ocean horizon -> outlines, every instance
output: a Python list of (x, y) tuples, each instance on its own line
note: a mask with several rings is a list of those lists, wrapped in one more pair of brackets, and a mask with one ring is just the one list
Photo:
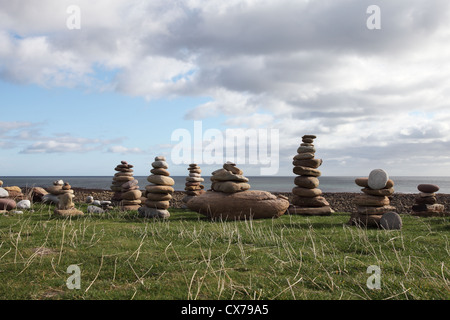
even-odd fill
[[(7, 176), (1, 178), (5, 186), (18, 186), (22, 188), (39, 187), (45, 188), (51, 186), (54, 180), (62, 180), (69, 183), (72, 187), (76, 188), (95, 189), (110, 190), (112, 180), (112, 176)], [(450, 177), (434, 176), (390, 176), (395, 184), (394, 188), (396, 193), (418, 193), (417, 186), (424, 183), (437, 184), (440, 188), (439, 193), (445, 193), (450, 194)], [(247, 176), (252, 190), (263, 190), (271, 192), (290, 192), (294, 186), (294, 182), (295, 176)], [(359, 176), (324, 176), (319, 178), (320, 183), (319, 188), (324, 192), (346, 192), (357, 193), (361, 191), (361, 187), (357, 186), (354, 181)], [(171, 176), (175, 182), (174, 189), (177, 191), (184, 191), (185, 180), (186, 176)], [(134, 176), (138, 181), (141, 189), (148, 185), (147, 176)], [(209, 189), (211, 184), (210, 180), (210, 176), (203, 176), (205, 189)]]

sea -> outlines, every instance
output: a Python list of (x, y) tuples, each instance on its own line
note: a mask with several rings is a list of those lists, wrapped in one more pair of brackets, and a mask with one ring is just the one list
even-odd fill
[[(1, 178), (5, 186), (18, 186), (22, 188), (29, 187), (41, 187), (45, 188), (51, 186), (55, 180), (62, 180), (69, 183), (72, 187), (79, 188), (109, 190), (112, 180), (112, 176), (25, 176), (9, 176)], [(437, 184), (440, 188), (439, 193), (443, 193), (450, 194), (450, 177), (422, 176), (390, 176), (395, 184), (394, 188), (396, 193), (418, 193), (417, 186), (424, 183), (431, 184)], [(262, 190), (272, 192), (290, 192), (294, 186), (294, 180), (295, 176), (281, 176), (276, 177), (270, 176), (247, 176), (252, 190)], [(354, 183), (356, 176), (324, 176), (319, 178), (320, 183), (319, 188), (324, 192), (345, 192), (358, 193), (362, 189)], [(170, 176), (175, 180), (174, 190), (183, 192), (185, 183), (185, 176)], [(146, 176), (134, 176), (138, 181), (142, 190), (147, 184)], [(205, 189), (209, 189), (211, 183), (208, 176), (203, 176)]]

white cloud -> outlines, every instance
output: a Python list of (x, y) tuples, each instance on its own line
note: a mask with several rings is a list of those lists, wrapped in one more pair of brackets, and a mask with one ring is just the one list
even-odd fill
[(130, 148), (123, 146), (115, 145), (117, 146), (112, 146), (108, 148), (107, 152), (111, 153), (126, 154), (140, 154), (145, 152), (139, 148)]

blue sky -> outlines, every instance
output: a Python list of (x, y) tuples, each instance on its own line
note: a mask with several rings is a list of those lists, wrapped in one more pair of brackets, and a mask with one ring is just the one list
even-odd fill
[[(450, 54), (450, 3), (445, 0), (419, 1), (322, 0), (318, 1), (292, 0), (173, 1), (169, 0), (131, 1), (44, 0), (37, 2), (0, 0), (0, 176), (27, 175), (113, 175), (114, 166), (124, 159), (135, 165), (137, 175), (148, 175), (153, 157), (166, 154), (172, 175), (186, 175), (186, 165), (172, 164), (171, 153), (176, 144), (170, 137), (178, 129), (185, 129), (193, 134), (194, 125), (201, 121), (204, 131), (211, 129), (224, 133), (231, 129), (276, 131), (280, 134), (277, 143), (278, 175), (292, 175), (292, 160), (304, 134), (316, 134), (316, 156), (325, 160), (321, 168), (323, 175), (367, 175), (372, 169), (383, 168), (392, 175), (450, 175)], [(380, 7), (381, 29), (367, 29), (367, 9), (372, 4)], [(80, 7), (80, 29), (67, 29), (67, 9), (71, 4)], [(264, 164), (251, 164), (246, 155), (238, 164), (247, 175), (259, 175)], [(219, 166), (200, 163), (207, 175)], [(247, 150), (262, 146), (247, 142)], [(275, 141), (270, 141), (270, 146), (275, 150)]]

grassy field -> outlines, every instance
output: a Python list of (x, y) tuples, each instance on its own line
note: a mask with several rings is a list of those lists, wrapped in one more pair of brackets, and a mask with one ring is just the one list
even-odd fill
[[(422, 218), (403, 216), (403, 231), (367, 230), (345, 225), (349, 218), (349, 213), (338, 213), (328, 217), (285, 216), (272, 220), (254, 220), (235, 222), (212, 222), (195, 213), (178, 209), (171, 210), (171, 217), (166, 221), (139, 219), (136, 212), (123, 213), (116, 211), (103, 215), (89, 215), (76, 219), (57, 218), (52, 215), (53, 207), (45, 205), (35, 205), (34, 212), (0, 217), (0, 299), (141, 299), (154, 300), (279, 299), (285, 300), (304, 299), (450, 299), (449, 265), (450, 261), (450, 218)], [(71, 265), (78, 265), (81, 271), (81, 289), (69, 290), (65, 284), (70, 275), (66, 269)], [(366, 284), (368, 277), (367, 268), (372, 265), (381, 267), (381, 289), (369, 289)]]

